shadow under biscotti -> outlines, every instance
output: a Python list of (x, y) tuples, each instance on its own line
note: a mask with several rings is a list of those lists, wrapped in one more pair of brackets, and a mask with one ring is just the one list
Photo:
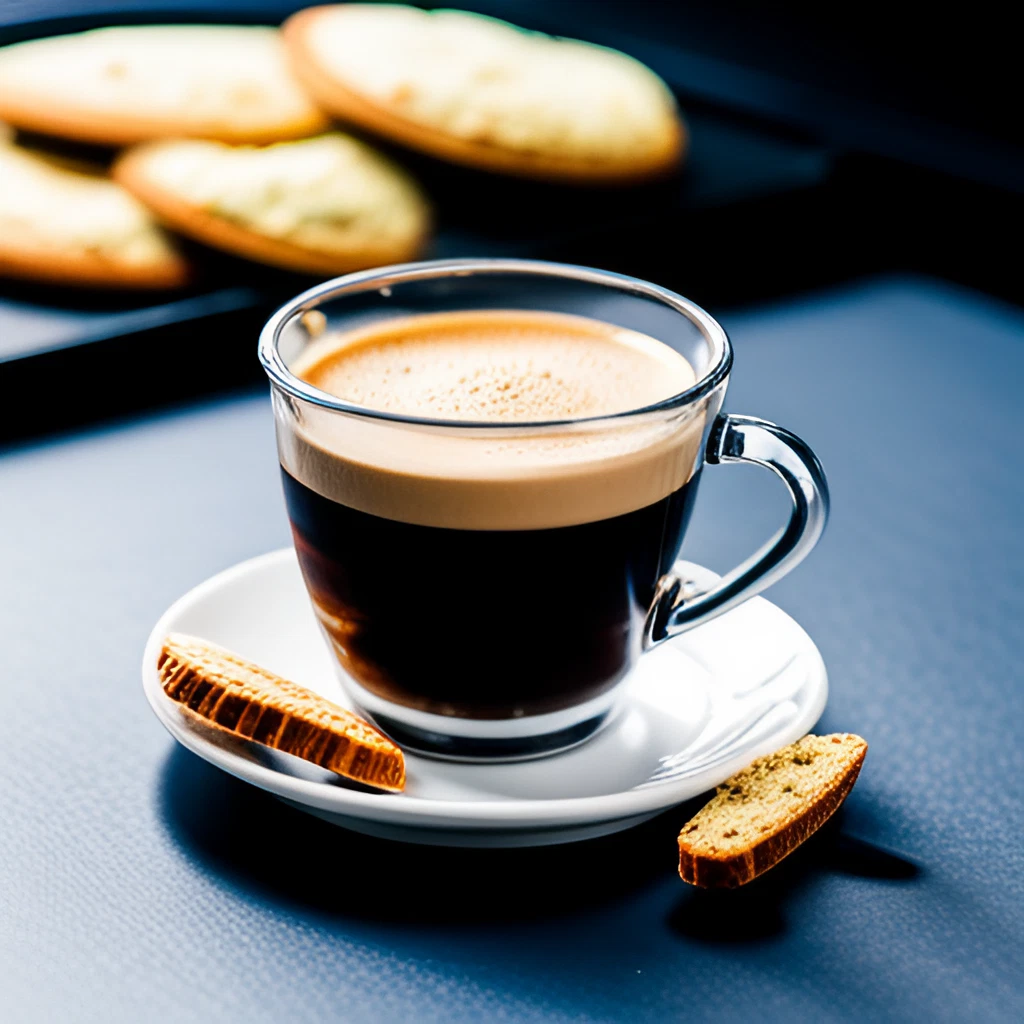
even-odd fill
[(676, 873), (676, 834), (688, 810), (677, 808), (634, 829), (603, 838), (559, 846), (511, 849), (469, 849), (423, 846), (373, 838), (343, 829), (289, 807), (270, 795), (215, 768), (177, 745), (167, 758), (159, 784), (159, 809), (166, 829), (185, 855), (199, 866), (256, 899), (333, 915), (406, 923), (480, 922), (489, 924), (542, 918), (617, 902)]
[(901, 855), (844, 832), (845, 812), (841, 809), (819, 832), (774, 868), (746, 885), (736, 889), (701, 889), (689, 886), (669, 914), (668, 925), (672, 931), (691, 940), (731, 944), (758, 942), (783, 934), (787, 929), (786, 910), (796, 901), (801, 891), (815, 883), (823, 873), (837, 873), (895, 883), (912, 881), (922, 873), (920, 867)]

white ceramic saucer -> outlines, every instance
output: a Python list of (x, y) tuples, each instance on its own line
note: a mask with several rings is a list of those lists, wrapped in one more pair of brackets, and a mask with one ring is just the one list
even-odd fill
[[(312, 765), (197, 724), (163, 693), (155, 670), (162, 639), (172, 630), (193, 634), (222, 645), (343, 705), (347, 702), (310, 607), (292, 549), (248, 560), (207, 580), (175, 602), (154, 626), (142, 661), (145, 693), (156, 715), (175, 739), (204, 759), (310, 813), (356, 831), (411, 842), (459, 846), (530, 846), (586, 839), (628, 828), (713, 787), (751, 760), (799, 738), (817, 722), (827, 699), (827, 676), (821, 656), (810, 638), (789, 616), (763, 598), (758, 598), (646, 655), (626, 685), (625, 701), (613, 721), (597, 736), (575, 749), (534, 762), (486, 765), (452, 763), (407, 755), (408, 788), (401, 794), (377, 794)], [(704, 586), (715, 579), (713, 572), (682, 562), (676, 571)]]

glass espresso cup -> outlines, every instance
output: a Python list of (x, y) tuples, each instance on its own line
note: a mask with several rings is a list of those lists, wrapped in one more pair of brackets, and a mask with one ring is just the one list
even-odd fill
[[(802, 440), (765, 420), (720, 413), (732, 362), (730, 342), (720, 324), (693, 303), (651, 283), (582, 267), (529, 261), (468, 259), (407, 264), (352, 274), (314, 287), (280, 309), (262, 331), (259, 356), (270, 379), (284, 492), (298, 560), (314, 609), (352, 702), (403, 747), (436, 756), (464, 760), (517, 760), (549, 754), (585, 741), (611, 719), (630, 671), (645, 651), (734, 607), (784, 575), (813, 548), (827, 521), (828, 492), (820, 464)], [(367, 331), (396, 318), (483, 311), (491, 317), (582, 316), (653, 338), (684, 356), (696, 377), (692, 386), (653, 405), (606, 416), (526, 422), (425, 419), (349, 403), (311, 385), (296, 372), (337, 332)], [(793, 499), (789, 523), (759, 552), (702, 593), (674, 573), (704, 464), (753, 462), (777, 473)]]

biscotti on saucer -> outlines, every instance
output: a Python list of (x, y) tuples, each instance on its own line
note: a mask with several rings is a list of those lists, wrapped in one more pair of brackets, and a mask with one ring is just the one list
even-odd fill
[(343, 776), (382, 789), (400, 791), (405, 787), (404, 757), (401, 750), (372, 726), (348, 710), (295, 683), (282, 678), (212, 643), (180, 633), (167, 636), (158, 660), (158, 672), (165, 694), (191, 712), (218, 729), (306, 760)]

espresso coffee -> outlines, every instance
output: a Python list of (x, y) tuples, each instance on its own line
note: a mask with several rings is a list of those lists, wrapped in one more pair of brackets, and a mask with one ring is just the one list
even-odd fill
[(656, 405), (694, 384), (693, 369), (675, 349), (644, 335), (590, 318), (519, 310), (490, 310), (408, 316), (318, 338), (290, 369), (310, 385), (381, 417), (341, 413), (308, 404), (279, 416), (279, 444), (286, 500), (298, 557), (318, 617), (356, 691), (372, 698), (430, 714), (480, 720), (541, 716), (593, 701), (596, 708), (634, 662), (657, 582), (677, 558), (695, 496), (705, 415), (699, 406), (616, 419), (616, 414)]

